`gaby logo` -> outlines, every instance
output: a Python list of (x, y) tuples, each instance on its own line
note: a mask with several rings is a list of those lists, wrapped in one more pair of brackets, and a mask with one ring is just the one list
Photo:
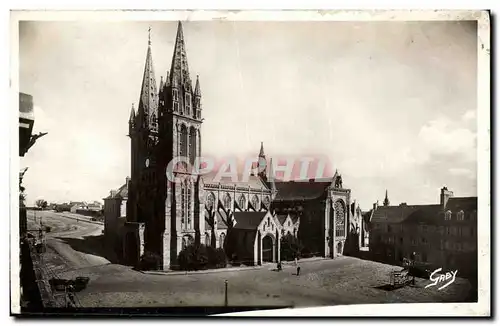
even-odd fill
[(425, 287), (426, 288), (433, 286), (435, 286), (439, 283), (441, 284), (447, 281), (449, 281), (447, 283), (438, 288), (438, 290), (441, 290), (445, 288), (454, 282), (457, 274), (458, 270), (444, 273), (446, 274), (437, 275), (442, 269), (443, 268), (439, 268), (432, 272), (430, 276), (430, 280), (434, 282), (430, 284)]

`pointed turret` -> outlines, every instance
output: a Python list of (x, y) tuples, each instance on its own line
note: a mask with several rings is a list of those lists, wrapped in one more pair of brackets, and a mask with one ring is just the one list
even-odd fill
[(170, 86), (170, 75), (168, 70), (167, 69), (166, 77), (164, 85), (164, 87), (166, 87)]
[(272, 158), (270, 158), (269, 168), (268, 177), (267, 182), (268, 180), (268, 184), (270, 187), (273, 195), (273, 199), (277, 191), (276, 189), (275, 180), (275, 175), (273, 167)]
[(189, 74), (189, 70), (186, 51), (183, 33), (182, 23), (179, 21), (178, 25), (176, 38), (172, 60), (170, 72), (170, 84), (175, 87), (182, 85), (190, 84), (191, 82)]
[(134, 131), (135, 127), (136, 117), (135, 108), (134, 110), (134, 105), (132, 102), (132, 105), (129, 120), (129, 136), (131, 136)]
[(201, 97), (201, 92), (199, 80), (199, 76), (197, 74), (196, 78), (195, 93), (196, 98), (197, 97)]
[(135, 115), (136, 117), (135, 112), (134, 105), (132, 102), (132, 105), (129, 119), (129, 123), (132, 124), (135, 122)]
[(148, 45), (147, 52), (140, 97), (139, 105), (137, 115), (140, 117), (142, 126), (151, 129), (155, 129), (158, 106), (157, 88), (153, 64), (151, 48), (150, 30), (149, 28)]
[(388, 192), (386, 189), (385, 198), (383, 202), (384, 207), (385, 206), (389, 206), (390, 204), (390, 202), (388, 198)]
[(162, 75), (160, 78), (159, 92), (162, 92), (164, 86), (163, 77)]

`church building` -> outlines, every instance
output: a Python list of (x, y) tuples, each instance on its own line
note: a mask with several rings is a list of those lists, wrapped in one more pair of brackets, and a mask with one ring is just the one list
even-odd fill
[(224, 248), (228, 257), (237, 256), (257, 264), (267, 261), (279, 261), (279, 246), (281, 238), (286, 233), (294, 233), (313, 254), (332, 258), (342, 253), (349, 224), (350, 190), (343, 188), (340, 173), (329, 179), (285, 182), (275, 179), (272, 170), (272, 162), (267, 162), (262, 143), (259, 155), (259, 175), (249, 175), (248, 181), (238, 182), (224, 178), (214, 181), (215, 173), (194, 174), (182, 164), (177, 164), (172, 173), (179, 182), (172, 182), (167, 179), (167, 167), (174, 158), (187, 157), (192, 166), (201, 155), (203, 113), (201, 84), (198, 75), (193, 81), (189, 69), (182, 25), (179, 21), (170, 70), (160, 79), (159, 89), (154, 69), (151, 42), (149, 38), (138, 109), (132, 107), (129, 120), (129, 130), (131, 157), (131, 176), (127, 178), (126, 217), (120, 229), (121, 253), (127, 264), (136, 265), (144, 251), (159, 256), (164, 270), (177, 267), (177, 253), (190, 244), (204, 244)]

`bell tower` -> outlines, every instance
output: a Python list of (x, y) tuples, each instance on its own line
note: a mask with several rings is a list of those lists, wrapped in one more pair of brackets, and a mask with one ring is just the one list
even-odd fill
[[(199, 242), (200, 234), (200, 212), (199, 194), (200, 188), (199, 178), (193, 174), (192, 167), (197, 157), (201, 156), (201, 127), (202, 123), (201, 90), (198, 75), (193, 88), (193, 82), (190, 76), (182, 24), (180, 21), (177, 27), (177, 32), (170, 70), (167, 72), (165, 82), (162, 81), (159, 93), (159, 104), (158, 108), (159, 120), (159, 160), (162, 167), (162, 176), (168, 175), (172, 177), (169, 181), (165, 176), (166, 192), (166, 199), (164, 203), (165, 228), (163, 250), (163, 258), (164, 268), (168, 268), (168, 264), (174, 264), (178, 254), (184, 245), (190, 242)], [(174, 165), (170, 164), (175, 158), (179, 163)], [(172, 182), (175, 177), (177, 182)]]

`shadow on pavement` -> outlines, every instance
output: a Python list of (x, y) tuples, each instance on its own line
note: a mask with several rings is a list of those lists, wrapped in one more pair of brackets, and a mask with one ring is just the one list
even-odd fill
[(66, 237), (56, 237), (63, 241), (67, 244), (74, 250), (79, 252), (93, 255), (105, 258), (114, 264), (118, 263), (118, 259), (111, 249), (106, 247), (104, 235), (95, 235), (91, 236), (84, 236), (83, 239), (74, 238)]
[(385, 285), (377, 286), (373, 287), (376, 289), (388, 291), (392, 291), (396, 289), (393, 285), (389, 284), (383, 284)]

